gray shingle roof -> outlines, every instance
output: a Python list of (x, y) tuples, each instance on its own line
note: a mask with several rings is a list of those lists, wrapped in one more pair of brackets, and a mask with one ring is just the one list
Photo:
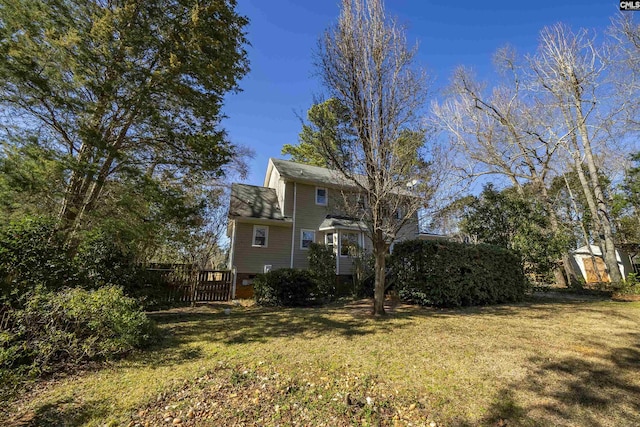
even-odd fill
[(366, 230), (367, 226), (365, 222), (356, 219), (345, 217), (328, 215), (322, 222), (319, 227), (318, 230), (343, 229)]
[(281, 220), (286, 220), (282, 214), (275, 189), (235, 183), (237, 184), (232, 184), (230, 203), (229, 216), (234, 217), (240, 217), (266, 219)]
[[(340, 187), (348, 189), (355, 189), (359, 190), (357, 186), (354, 182), (337, 171), (321, 167), (308, 165), (286, 160), (270, 158), (276, 168), (282, 177), (293, 180), (316, 184)], [(368, 185), (366, 176), (362, 175), (354, 175), (354, 177), (365, 189)], [(405, 188), (400, 187), (393, 193), (404, 195), (411, 197), (416, 196)]]
[(340, 173), (336, 171), (321, 167), (308, 165), (280, 159), (272, 159), (271, 160), (282, 177), (292, 179), (298, 181), (304, 181), (321, 184), (342, 186), (348, 183), (346, 179), (340, 175)]

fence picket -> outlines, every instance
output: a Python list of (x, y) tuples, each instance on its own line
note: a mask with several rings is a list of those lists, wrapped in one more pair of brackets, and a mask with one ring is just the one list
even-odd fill
[(163, 280), (167, 285), (167, 298), (166, 302), (188, 302), (192, 303), (199, 302), (228, 301), (231, 297), (231, 287), (232, 275), (231, 271), (225, 270), (203, 270), (195, 271), (184, 265), (165, 265), (153, 265), (147, 270), (158, 272)]

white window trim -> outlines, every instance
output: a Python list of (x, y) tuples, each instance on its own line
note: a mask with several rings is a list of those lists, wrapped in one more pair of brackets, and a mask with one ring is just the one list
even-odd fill
[[(315, 201), (316, 205), (325, 206), (327, 206), (328, 202), (328, 189), (325, 187), (316, 187), (315, 190)], [(318, 203), (318, 190), (321, 189), (325, 191), (325, 202), (323, 203)]]
[(300, 232), (300, 249), (303, 250), (307, 250), (310, 248), (304, 248), (303, 245), (303, 238), (304, 232), (309, 232), (313, 233), (313, 236), (312, 243), (315, 243), (316, 239), (316, 231), (312, 229), (301, 229)]
[(361, 248), (359, 249), (363, 249), (363, 245), (361, 243), (361, 238), (362, 234), (361, 232), (353, 231), (342, 231), (338, 234), (339, 246), (338, 251), (338, 255), (342, 258), (353, 258), (353, 256), (351, 255), (343, 255), (342, 252), (342, 238), (343, 234), (356, 234), (357, 238), (356, 240), (356, 244)]
[[(269, 234), (269, 226), (261, 225), (254, 225), (253, 228), (251, 247), (262, 248), (267, 248), (268, 246)], [(256, 234), (256, 230), (261, 228), (265, 229), (265, 244), (263, 245), (256, 245), (255, 242)]]
[[(331, 232), (327, 232), (329, 233), (325, 233), (325, 245), (330, 246), (334, 246), (335, 248), (336, 242), (335, 233)], [(332, 241), (330, 245), (328, 237), (331, 236), (332, 236)]]

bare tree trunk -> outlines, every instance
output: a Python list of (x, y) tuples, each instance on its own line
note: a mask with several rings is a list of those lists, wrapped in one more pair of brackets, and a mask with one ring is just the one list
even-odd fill
[(378, 243), (374, 246), (375, 267), (375, 278), (374, 299), (373, 314), (377, 316), (385, 315), (386, 313), (384, 308), (384, 304), (386, 271), (386, 252), (383, 241), (382, 244)]
[[(583, 221), (580, 221), (580, 227), (586, 244), (592, 260), (595, 266), (595, 257), (591, 247), (589, 236)], [(564, 177), (564, 181), (569, 194), (569, 196), (575, 211), (578, 212), (578, 209), (573, 193), (565, 174)], [(601, 281), (600, 272), (596, 267), (595, 272), (599, 282)]]
[(615, 246), (613, 235), (613, 229), (609, 215), (610, 210), (606, 203), (600, 182), (599, 171), (596, 166), (584, 117), (583, 117), (581, 105), (576, 102), (576, 112), (579, 130), (583, 144), (593, 190), (597, 205), (597, 210), (596, 214), (600, 224), (600, 229), (603, 235), (602, 238), (604, 245), (601, 244), (601, 251), (612, 283), (624, 281), (618, 265)]
[[(587, 117), (598, 108), (608, 115), (603, 119), (592, 118), (590, 125), (600, 130), (610, 131), (610, 120), (614, 118), (616, 111), (607, 111), (607, 104), (598, 99), (599, 89), (606, 76), (607, 70), (607, 51), (597, 47), (593, 36), (583, 29), (575, 33), (564, 24), (543, 28), (538, 55), (531, 61), (533, 69), (538, 77), (538, 82), (556, 101), (565, 122), (567, 134), (570, 138), (571, 152), (575, 162), (577, 171), (592, 215), (598, 226), (598, 235), (605, 264), (613, 282), (623, 280), (618, 267), (613, 237), (613, 228), (609, 217), (610, 211), (605, 200), (591, 144), (591, 136), (587, 128)], [(590, 177), (588, 182), (582, 169), (582, 157), (584, 155)], [(579, 145), (578, 134), (582, 146)]]
[[(559, 233), (560, 229), (557, 215), (550, 200), (547, 189), (543, 182), (540, 183), (541, 193), (540, 192), (541, 199), (549, 216), (549, 220), (552, 232), (555, 234)], [(569, 273), (571, 267), (567, 264), (564, 256), (558, 261), (558, 265), (553, 268), (553, 272), (556, 284), (562, 287), (568, 287), (568, 280), (571, 280), (571, 276)], [(566, 278), (564, 277), (566, 272)]]
[[(401, 137), (403, 131), (414, 131), (425, 137), (419, 114), (424, 105), (427, 85), (425, 72), (413, 64), (415, 49), (407, 48), (405, 32), (393, 19), (386, 17), (382, 0), (342, 0), (342, 10), (337, 24), (327, 30), (320, 42), (317, 66), (329, 95), (342, 104), (348, 117), (348, 137), (342, 142), (343, 146), (337, 151), (334, 138), (320, 138), (320, 149), (350, 192), (360, 193), (367, 197), (366, 208), (347, 209), (366, 224), (366, 233), (373, 245), (375, 268), (374, 315), (384, 315), (385, 267), (386, 250), (404, 226), (417, 221), (417, 212), (430, 199), (434, 168), (428, 164), (420, 146), (414, 147), (411, 153), (406, 153), (407, 143)], [(344, 152), (351, 153), (351, 160), (345, 163)]]

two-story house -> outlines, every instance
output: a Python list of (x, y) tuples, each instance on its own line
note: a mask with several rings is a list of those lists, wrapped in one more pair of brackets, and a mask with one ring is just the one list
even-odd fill
[[(370, 250), (371, 244), (365, 233), (366, 225), (361, 220), (344, 215), (344, 194), (354, 190), (345, 185), (347, 181), (334, 171), (324, 168), (277, 159), (270, 159), (268, 165), (263, 187), (240, 184), (232, 184), (227, 233), (230, 238), (229, 268), (235, 269), (234, 298), (247, 298), (253, 295), (252, 280), (256, 274), (282, 268), (308, 268), (308, 249), (311, 243), (323, 243), (332, 247), (336, 256), (336, 275), (352, 275), (354, 246)], [(411, 221), (403, 228), (398, 240), (416, 238), (418, 234), (417, 214), (415, 221)]]

